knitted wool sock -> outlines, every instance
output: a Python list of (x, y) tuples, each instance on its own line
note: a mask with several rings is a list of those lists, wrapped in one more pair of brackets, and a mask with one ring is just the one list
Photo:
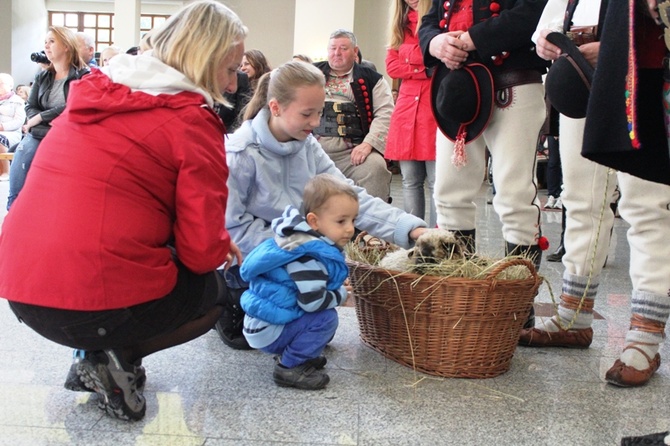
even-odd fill
[(591, 327), (593, 319), (593, 306), (599, 283), (598, 279), (592, 279), (585, 297), (581, 308), (576, 316), (577, 309), (586, 289), (586, 285), (588, 281), (588, 277), (571, 274), (565, 272), (563, 278), (562, 291), (561, 300), (558, 307), (558, 315), (554, 315), (550, 320), (541, 320), (536, 324), (536, 328), (549, 332), (558, 332), (561, 326), (567, 328), (574, 318), (574, 322), (570, 328), (571, 330), (584, 329)]
[(649, 368), (649, 361), (644, 355), (634, 348), (625, 348), (632, 345), (645, 352), (652, 360), (658, 352), (665, 336), (664, 332), (665, 324), (670, 314), (670, 303), (667, 296), (633, 290), (631, 302), (632, 308), (631, 327), (626, 336), (624, 350), (620, 357), (622, 362), (639, 370), (643, 370)]

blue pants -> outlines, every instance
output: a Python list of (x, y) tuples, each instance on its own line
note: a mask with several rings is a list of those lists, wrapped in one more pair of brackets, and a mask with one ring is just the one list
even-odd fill
[(333, 309), (310, 313), (306, 313), (300, 318), (285, 325), (281, 334), (275, 342), (261, 349), (265, 353), (281, 355), (281, 364), (289, 369), (298, 366), (309, 360), (320, 356), (325, 346), (333, 337), (339, 324), (337, 311)]
[(28, 132), (20, 142), (16, 149), (13, 160), (10, 166), (9, 193), (7, 203), (7, 210), (9, 210), (12, 204), (24, 186), (28, 171), (31, 165), (41, 140), (35, 138)]

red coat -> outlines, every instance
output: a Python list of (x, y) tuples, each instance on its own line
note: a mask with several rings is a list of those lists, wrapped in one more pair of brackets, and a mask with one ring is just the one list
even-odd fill
[(435, 145), (437, 126), (431, 109), (430, 94), (431, 79), (426, 75), (426, 68), (423, 63), (423, 57), (418, 38), (411, 30), (416, 29), (417, 17), (416, 11), (411, 10), (409, 14), (409, 22), (404, 34), (404, 40), (398, 49), (389, 49), (386, 58), (386, 71), (390, 77), (402, 80), (394, 111), (391, 118), (385, 153), (385, 158), (391, 160), (408, 160), (435, 161)]
[(27, 177), (26, 184), (5, 219), (0, 236), (0, 295), (8, 300), (56, 308), (80, 310), (100, 310), (122, 308), (153, 300), (168, 294), (176, 284), (177, 270), (171, 248), (186, 267), (199, 274), (214, 270), (224, 262), (231, 243), (224, 222), (227, 194), (227, 171), (221, 119), (206, 105), (202, 95), (191, 92), (153, 96), (113, 82), (95, 69), (92, 74), (72, 84), (65, 112), (53, 122), (53, 127), (40, 145)]

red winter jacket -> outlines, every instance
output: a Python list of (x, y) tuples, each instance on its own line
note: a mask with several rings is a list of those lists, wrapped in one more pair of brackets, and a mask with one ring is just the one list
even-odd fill
[(25, 186), (6, 217), (0, 235), (0, 296), (12, 301), (72, 310), (103, 310), (132, 306), (159, 298), (169, 293), (176, 284), (177, 270), (172, 252), (191, 271), (200, 274), (214, 270), (224, 262), (231, 242), (224, 221), (227, 193), (227, 176), (222, 123), (201, 94), (177, 89), (173, 94), (151, 95), (112, 81), (97, 69), (91, 74), (72, 84), (66, 108), (41, 144), (30, 169)]
[(418, 17), (416, 11), (412, 10), (408, 14), (409, 22), (404, 34), (404, 41), (397, 50), (392, 48), (387, 51), (386, 62), (386, 69), (389, 76), (393, 78), (402, 80), (394, 110), (391, 118), (384, 158), (391, 160), (404, 160), (435, 161), (435, 145), (437, 125), (432, 112), (430, 98), (431, 79), (427, 76), (422, 53), (417, 36), (412, 32), (416, 27)]

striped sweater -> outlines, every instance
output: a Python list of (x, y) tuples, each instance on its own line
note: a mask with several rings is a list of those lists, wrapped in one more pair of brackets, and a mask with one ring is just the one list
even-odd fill
[(246, 314), (244, 322), (244, 334), (250, 345), (255, 348), (261, 348), (273, 343), (281, 333), (284, 325), (299, 318), (306, 312), (314, 312), (332, 308), (342, 304), (348, 295), (343, 283), (348, 275), (348, 271), (342, 251), (332, 241), (312, 230), (296, 208), (292, 206), (288, 206), (281, 217), (273, 220), (272, 225), (275, 237), (262, 243), (249, 254), (241, 265), (240, 274), (251, 285), (241, 298), (241, 304)]

